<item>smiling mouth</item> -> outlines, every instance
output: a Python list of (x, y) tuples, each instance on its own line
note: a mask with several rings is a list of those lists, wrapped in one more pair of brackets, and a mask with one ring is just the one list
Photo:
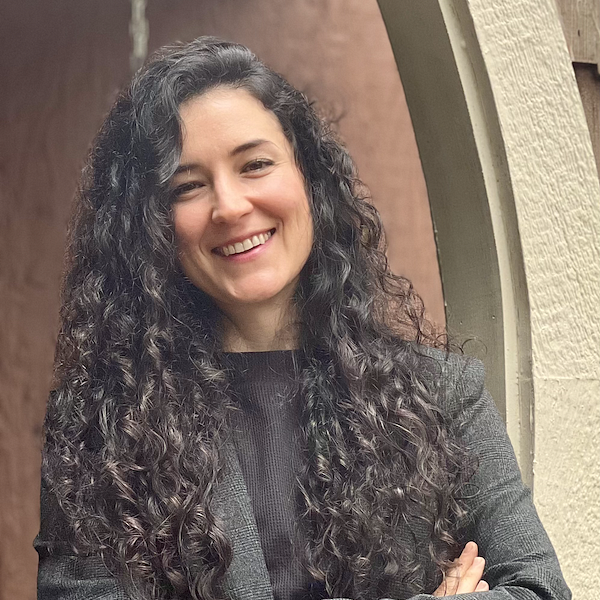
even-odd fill
[(236, 243), (216, 248), (215, 251), (225, 257), (237, 254), (241, 254), (249, 251), (258, 246), (265, 244), (272, 236), (275, 233), (276, 229), (272, 229), (264, 233), (258, 234)]

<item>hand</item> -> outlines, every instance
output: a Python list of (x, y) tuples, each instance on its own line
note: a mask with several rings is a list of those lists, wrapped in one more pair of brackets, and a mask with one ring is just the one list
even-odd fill
[(485, 560), (478, 556), (478, 548), (476, 542), (468, 542), (459, 557), (453, 561), (452, 567), (445, 573), (443, 581), (433, 594), (434, 596), (441, 597), (478, 591), (489, 591), (489, 587), (488, 583), (481, 579), (485, 565)]

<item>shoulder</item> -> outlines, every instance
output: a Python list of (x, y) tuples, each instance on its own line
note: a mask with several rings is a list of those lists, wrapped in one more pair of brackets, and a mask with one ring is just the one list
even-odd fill
[(419, 378), (428, 389), (431, 400), (443, 414), (456, 435), (471, 442), (492, 433), (503, 438), (506, 437), (506, 427), (493, 399), (485, 388), (485, 368), (480, 360), (469, 356), (421, 346), (414, 346), (413, 351), (418, 357)]
[(467, 403), (479, 400), (484, 393), (485, 369), (483, 363), (479, 360), (469, 356), (418, 345), (412, 345), (412, 352), (417, 356), (421, 378), (431, 391), (439, 400), (440, 405), (451, 413), (465, 409)]

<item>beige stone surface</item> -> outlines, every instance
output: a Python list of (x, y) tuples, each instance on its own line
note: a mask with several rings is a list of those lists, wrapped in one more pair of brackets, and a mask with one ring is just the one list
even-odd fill
[[(500, 360), (488, 361), (496, 383), (505, 383), (508, 426), (542, 518), (562, 560), (563, 569), (576, 599), (596, 598), (595, 585), (599, 573), (600, 529), (598, 494), (600, 479), (600, 230), (600, 186), (582, 104), (554, 0), (421, 0), (418, 4), (405, 0), (379, 0), (390, 32), (415, 124), (436, 223), (448, 217), (437, 209), (440, 198), (452, 203), (462, 220), (474, 229), (489, 226), (485, 210), (468, 211), (469, 199), (462, 201), (448, 168), (457, 161), (470, 161), (464, 168), (472, 177), (464, 188), (487, 203), (492, 227), (483, 234), (493, 251), (465, 257), (464, 262), (485, 277), (485, 262), (494, 277), (479, 281), (482, 293), (471, 314), (463, 309), (461, 291), (446, 286), (450, 324), (452, 311), (460, 310), (463, 324), (478, 325), (487, 339), (495, 339)], [(464, 277), (463, 264), (447, 259), (464, 256), (469, 245), (453, 234), (454, 227), (466, 229), (460, 221), (444, 232), (445, 243), (439, 247), (443, 279)], [(497, 326), (483, 311), (494, 306), (490, 299), (500, 302)], [(445, 103), (431, 98), (431, 89), (443, 90)], [(428, 91), (425, 102), (419, 102), (418, 92)], [(455, 156), (449, 151), (459, 138)], [(437, 67), (437, 79), (427, 74)]]
[(535, 330), (534, 371), (538, 377), (560, 376), (597, 379), (600, 375), (599, 352), (600, 344), (600, 313), (600, 216), (598, 208), (599, 186), (584, 116), (574, 77), (557, 16), (551, 2), (522, 0), (494, 7), (484, 2), (471, 2), (483, 43), (489, 50), (486, 58), (502, 123), (514, 189), (530, 293), (532, 326)]
[(600, 382), (596, 381), (550, 378), (536, 381), (536, 430), (540, 433), (536, 437), (536, 454), (542, 458), (535, 463), (536, 485), (536, 504), (540, 513), (545, 519), (565, 572), (578, 598), (595, 598), (595, 593), (589, 579), (597, 576), (598, 539), (595, 535), (600, 519), (600, 504), (598, 497), (600, 482), (597, 447), (598, 423), (590, 409), (590, 400), (600, 398)]
[(501, 4), (472, 0), (468, 2), (483, 51), (503, 132), (512, 181), (529, 295), (534, 396), (534, 496), (541, 516), (560, 554), (564, 571), (577, 599), (595, 598), (593, 581), (599, 578), (600, 522), (598, 510), (598, 491), (600, 487), (600, 392), (600, 188), (586, 122), (557, 11), (552, 0), (515, 0)]

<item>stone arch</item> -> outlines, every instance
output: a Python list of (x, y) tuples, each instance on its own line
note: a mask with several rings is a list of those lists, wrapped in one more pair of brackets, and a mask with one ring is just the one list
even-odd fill
[(588, 130), (554, 0), (516, 0), (490, 3), (483, 0), (378, 0), (389, 34), (409, 106), (429, 192), (450, 330), (475, 334), (480, 343), (467, 351), (481, 356), (488, 370), (487, 384), (504, 414), (526, 483), (535, 490), (536, 505), (554, 543), (575, 596), (587, 597), (590, 573), (600, 573), (592, 557), (597, 554), (600, 524), (594, 490), (600, 483), (598, 428), (600, 423), (600, 189)]

